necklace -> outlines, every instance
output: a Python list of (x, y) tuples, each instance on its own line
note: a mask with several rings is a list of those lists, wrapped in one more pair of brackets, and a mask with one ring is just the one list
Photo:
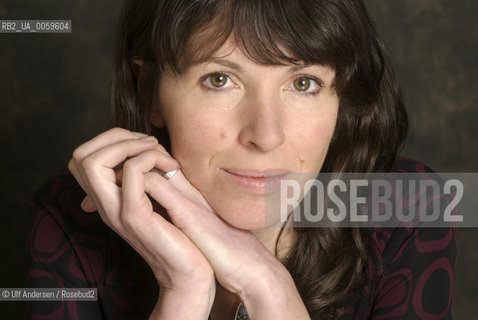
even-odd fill
[(249, 320), (247, 312), (243, 303), (244, 302), (240, 302), (240, 303), (236, 311), (236, 314), (234, 320)]

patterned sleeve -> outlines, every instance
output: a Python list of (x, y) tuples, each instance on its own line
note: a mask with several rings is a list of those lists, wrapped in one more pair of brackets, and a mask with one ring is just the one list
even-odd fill
[[(415, 226), (389, 227), (376, 227), (370, 229), (371, 251), (369, 267), (359, 285), (344, 299), (344, 315), (339, 319), (346, 320), (371, 319), (375, 320), (388, 319), (451, 319), (454, 293), (454, 284), (457, 259), (456, 254), (457, 248), (456, 227), (451, 225), (447, 227), (420, 228)], [(421, 163), (409, 159), (399, 158), (391, 172), (421, 173), (433, 173), (430, 169)], [(381, 260), (381, 265), (376, 263)]]
[[(92, 270), (90, 265), (85, 265), (85, 253), (86, 247), (82, 245), (82, 241), (76, 237), (71, 224), (64, 216), (60, 209), (65, 199), (69, 193), (64, 189), (64, 182), (61, 177), (57, 177), (37, 192), (35, 199), (31, 202), (32, 212), (31, 232), (27, 242), (27, 251), (29, 262), (27, 278), (27, 286), (34, 288), (80, 288), (97, 287), (95, 283), (91, 283)], [(28, 303), (29, 319), (104, 319), (99, 302), (74, 301), (37, 301)]]
[[(456, 227), (451, 225), (449, 227), (437, 228), (388, 228), (376, 229), (373, 235), (378, 248), (382, 254), (383, 272), (378, 275), (374, 293), (374, 300), (370, 315), (370, 319), (451, 319), (454, 293), (454, 284), (457, 259), (456, 253), (457, 249)], [(398, 158), (393, 171), (400, 172), (433, 173), (433, 171), (421, 163), (408, 159)]]
[(31, 232), (27, 241), (27, 253), (29, 261), (27, 280), (27, 286), (37, 288), (97, 288), (98, 301), (89, 302), (83, 301), (73, 301), (31, 302), (27, 305), (30, 319), (118, 319), (147, 319), (157, 301), (159, 289), (155, 277), (144, 259), (116, 234), (104, 224), (98, 213), (85, 213), (80, 206), (85, 194), (69, 172), (64, 172), (57, 175), (38, 190), (32, 203), (32, 217)]
[(455, 269), (456, 267), (456, 228), (398, 228), (393, 230), (388, 229), (376, 230), (375, 234), (380, 248), (383, 252), (384, 270), (375, 288), (374, 304), (370, 313), (370, 319), (452, 319), (452, 311)]

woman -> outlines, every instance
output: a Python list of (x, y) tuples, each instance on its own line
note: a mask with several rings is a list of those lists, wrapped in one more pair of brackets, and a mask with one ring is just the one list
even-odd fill
[[(454, 265), (455, 253), (453, 230), (410, 229), (376, 230), (353, 228), (276, 228), (266, 223), (265, 197), (277, 193), (277, 182), (292, 173), (391, 171), (417, 167), (413, 162), (395, 159), (406, 133), (407, 121), (395, 76), (363, 4), (354, 0), (334, 1), (130, 1), (125, 2), (118, 32), (113, 89), (113, 102), (116, 127), (77, 147), (68, 166), (72, 174), (59, 175), (38, 194), (30, 247), (33, 262), (29, 275), (30, 286), (98, 287), (99, 302), (40, 303), (31, 305), (31, 315), (47, 314), (51, 317), (185, 319), (232, 319), (247, 311), (250, 319), (407, 318), (451, 318), (452, 277), (421, 277), (436, 260), (444, 259)], [(437, 233), (450, 241), (424, 253), (414, 249), (413, 239), (434, 239)], [(41, 242), (45, 235), (55, 235), (50, 243)], [(430, 287), (436, 294), (430, 299)]]

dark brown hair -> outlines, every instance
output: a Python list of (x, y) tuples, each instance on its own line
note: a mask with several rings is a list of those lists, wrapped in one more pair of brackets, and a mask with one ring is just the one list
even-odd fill
[[(362, 2), (357, 0), (177, 0), (127, 0), (124, 4), (118, 31), (112, 94), (114, 125), (155, 135), (168, 147), (167, 128), (159, 129), (151, 125), (150, 118), (158, 98), (158, 81), (160, 73), (168, 67), (180, 73), (191, 64), (206, 60), (232, 36), (240, 49), (251, 59), (261, 64), (314, 63), (331, 66), (336, 72), (334, 87), (340, 99), (338, 122), (321, 172), (362, 172), (389, 171), (405, 138), (407, 129), (407, 118), (394, 71)], [(350, 228), (298, 228), (295, 248), (284, 263), (290, 272), (312, 319), (334, 318), (338, 315), (345, 295), (351, 291), (364, 272), (369, 256), (368, 234), (364, 229)], [(136, 58), (144, 59), (148, 69), (138, 89), (138, 81), (132, 60)]]

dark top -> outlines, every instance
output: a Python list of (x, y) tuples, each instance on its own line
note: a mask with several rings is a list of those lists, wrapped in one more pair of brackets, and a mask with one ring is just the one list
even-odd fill
[[(97, 213), (84, 213), (80, 206), (85, 194), (69, 172), (63, 172), (54, 177), (38, 190), (32, 203), (32, 226), (27, 245), (27, 251), (30, 262), (27, 278), (29, 287), (46, 288), (56, 287), (63, 288), (98, 288), (98, 298), (97, 302), (74, 301), (30, 302), (28, 306), (30, 319), (147, 319), (157, 301), (159, 288), (151, 270), (144, 260), (123, 240), (105, 225)], [(375, 243), (383, 262), (384, 271), (370, 271), (365, 274), (357, 291), (348, 295), (345, 300), (345, 315), (340, 319), (451, 319), (456, 261), (456, 230), (452, 228), (374, 228), (371, 233), (371, 240)], [(429, 172), (428, 168), (415, 161), (399, 158), (392, 171), (399, 172)]]

